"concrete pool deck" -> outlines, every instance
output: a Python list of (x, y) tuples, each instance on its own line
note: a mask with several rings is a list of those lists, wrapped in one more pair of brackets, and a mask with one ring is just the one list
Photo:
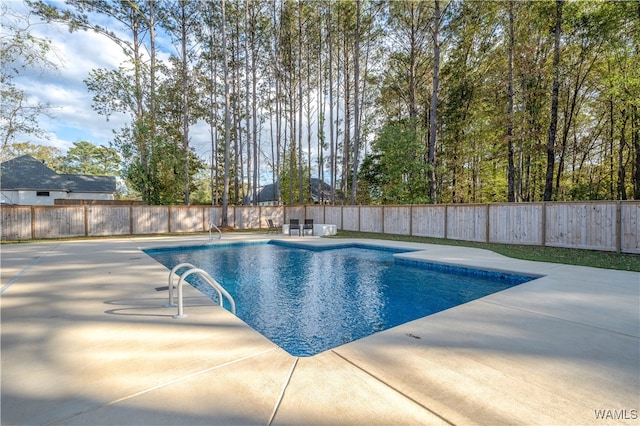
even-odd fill
[[(191, 287), (185, 286), (185, 319), (172, 319), (177, 310), (164, 308), (168, 292), (155, 289), (167, 285), (168, 270), (140, 250), (146, 248), (207, 244), (208, 236), (129, 238), (6, 244), (1, 246), (1, 350), (1, 425), (44, 424), (48, 425), (341, 424), (359, 425), (390, 424), (640, 424), (640, 273), (514, 260), (480, 249), (368, 240), (358, 242), (422, 249), (406, 257), (544, 276), (538, 279), (307, 358), (293, 357)], [(251, 234), (225, 234), (221, 242), (284, 238)], [(309, 244), (336, 244), (342, 239), (283, 237)]]

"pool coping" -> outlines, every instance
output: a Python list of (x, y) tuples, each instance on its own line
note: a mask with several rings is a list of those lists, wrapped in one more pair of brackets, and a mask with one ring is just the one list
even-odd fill
[[(303, 242), (295, 242), (279, 239), (272, 239), (255, 242), (217, 243), (142, 249), (143, 252), (168, 268), (172, 268), (173, 278), (166, 288), (190, 284), (217, 303), (221, 298), (226, 308), (293, 356), (306, 357), (313, 356), (368, 336), (469, 302), (543, 276), (505, 270), (501, 271), (428, 261), (420, 258), (420, 250), (407, 248), (362, 243), (355, 241), (341, 241), (336, 244), (310, 244)], [(450, 306), (438, 308), (431, 304), (429, 311), (421, 311), (402, 321), (393, 320), (394, 325), (381, 324), (375, 329), (369, 329), (354, 334), (352, 329), (341, 325), (342, 332), (334, 329), (337, 335), (328, 334), (316, 325), (313, 332), (317, 339), (316, 344), (307, 345), (312, 342), (310, 338), (301, 339), (300, 335), (292, 336), (280, 329), (275, 330), (273, 324), (282, 321), (299, 332), (298, 322), (306, 319), (304, 311), (299, 311), (300, 319), (281, 314), (278, 319), (270, 316), (264, 321), (256, 321), (257, 317), (268, 313), (258, 307), (235, 312), (235, 307), (247, 303), (233, 283), (233, 276), (227, 276), (225, 281), (221, 280), (219, 267), (213, 274), (214, 263), (207, 263), (205, 267), (200, 263), (202, 259), (213, 260), (223, 251), (239, 248), (244, 249), (253, 249), (257, 247), (270, 247), (311, 254), (316, 253), (334, 253), (342, 258), (346, 249), (358, 249), (381, 253), (385, 253), (385, 263), (392, 262), (395, 266), (411, 268), (416, 268), (426, 274), (447, 274), (448, 283), (460, 277), (469, 277), (491, 281), (503, 288), (469, 289), (475, 294), (467, 299), (452, 305), (446, 296), (441, 296), (441, 302)], [(349, 302), (336, 298), (331, 286), (323, 287), (323, 277), (316, 268), (306, 266), (300, 271), (304, 274), (312, 271), (306, 269), (315, 269), (315, 275), (304, 275), (292, 285), (297, 286), (303, 282), (308, 282), (310, 278), (331, 297), (321, 302), (315, 299), (313, 312), (323, 307), (325, 303), (338, 302), (331, 308), (327, 308), (327, 316), (338, 311), (343, 318), (353, 317), (359, 313), (344, 311), (350, 308)], [(250, 277), (247, 273), (252, 270), (252, 265), (243, 265), (240, 256), (249, 255), (246, 251), (234, 253), (233, 275), (238, 275), (236, 268), (243, 268), (239, 274), (244, 277), (245, 295), (261, 290), (255, 286), (257, 279), (253, 273)], [(269, 277), (276, 273), (264, 286), (271, 290), (287, 279), (290, 269), (284, 269), (273, 260), (268, 260)], [(388, 317), (397, 313), (398, 309), (391, 311), (381, 306), (376, 316), (381, 322), (391, 321)], [(181, 290), (172, 288), (169, 304), (176, 307)], [(334, 264), (334, 256), (322, 263), (322, 273), (329, 273)], [(431, 291), (430, 287), (434, 285), (441, 290), (445, 290), (425, 276), (422, 291)], [(348, 261), (342, 260), (342, 268), (350, 268), (351, 258), (347, 256)], [(378, 292), (377, 287), (381, 285), (377, 278), (374, 287), (369, 291)], [(415, 296), (404, 293), (398, 296), (403, 300)], [(385, 295), (378, 295), (378, 305), (389, 296)], [(290, 307), (292, 302), (283, 302), (281, 310)], [(193, 282), (193, 274), (201, 274), (199, 281)], [(257, 262), (264, 263), (265, 256), (258, 255)], [(388, 286), (383, 286), (382, 292), (389, 291)], [(182, 256), (184, 261), (178, 261), (175, 256)], [(295, 260), (294, 265), (300, 268), (299, 260)], [(342, 281), (341, 286), (353, 284)], [(418, 252), (418, 256), (410, 256), (414, 251)], [(343, 322), (334, 320), (333, 326)], [(416, 287), (410, 287), (409, 291), (416, 291)], [(388, 277), (389, 272), (381, 272)], [(326, 338), (333, 339), (328, 344)], [(300, 293), (309, 293), (310, 289)], [(278, 297), (273, 292), (271, 297)], [(389, 266), (379, 265), (385, 269)], [(414, 304), (415, 309), (421, 308)], [(194, 256), (201, 260), (194, 260)]]
[[(144, 248), (210, 243), (206, 236), (186, 236), (33, 243), (2, 246), (2, 424), (469, 424), (507, 423), (548, 424), (637, 424), (640, 366), (640, 273), (514, 260), (480, 249), (375, 240), (356, 240), (362, 243), (420, 250), (401, 255), (420, 260), (545, 276), (477, 300), (391, 329), (310, 357), (294, 358), (194, 290), (185, 288), (187, 318), (175, 321), (162, 305), (167, 295), (154, 289), (166, 284), (168, 270), (139, 251)], [(336, 244), (340, 239), (225, 234), (221, 242), (280, 239), (312, 245)]]

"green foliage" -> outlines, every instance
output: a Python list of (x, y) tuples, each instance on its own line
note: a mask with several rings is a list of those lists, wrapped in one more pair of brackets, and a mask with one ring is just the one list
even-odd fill
[(67, 155), (62, 158), (62, 163), (58, 169), (60, 173), (93, 175), (112, 176), (120, 176), (120, 156), (115, 149), (103, 146), (98, 146), (86, 141), (75, 142), (73, 147), (68, 150)]
[(208, 172), (202, 172), (195, 176), (194, 177), (194, 188), (191, 194), (191, 203), (197, 205), (212, 205), (212, 182)]
[(134, 77), (128, 68), (121, 66), (118, 70), (97, 69), (91, 70), (89, 76), (84, 81), (89, 91), (93, 94), (93, 99), (92, 108), (99, 114), (104, 116), (108, 120), (113, 113), (130, 113), (137, 108), (135, 96), (136, 89), (133, 83)]
[(24, 155), (29, 155), (40, 161), (44, 162), (49, 167), (55, 170), (58, 168), (61, 163), (61, 151), (55, 147), (40, 145), (35, 145), (28, 142), (17, 142), (7, 146), (4, 154), (3, 161), (18, 157)]
[[(300, 198), (300, 183), (297, 163), (298, 157), (292, 153), (285, 161), (282, 171), (279, 177), (280, 193), (283, 205), (295, 205), (299, 204)], [(303, 158), (303, 175), (302, 185), (303, 191), (302, 198), (305, 204), (312, 202), (309, 177), (308, 168), (304, 166), (305, 162)], [(294, 171), (293, 176), (291, 175), (291, 171)]]
[[(115, 134), (112, 147), (118, 151), (130, 186), (147, 203), (173, 204), (185, 198), (185, 178), (196, 202), (218, 203), (221, 199), (238, 201), (248, 186), (247, 170), (278, 176), (284, 203), (309, 202), (308, 182), (311, 164), (322, 166), (330, 181), (349, 192), (356, 140), (362, 149), (357, 196), (358, 203), (490, 202), (507, 200), (508, 145), (512, 147), (514, 194), (517, 201), (540, 201), (544, 190), (552, 91), (555, 1), (441, 1), (439, 94), (437, 98), (435, 167), (431, 171), (426, 150), (430, 129), (434, 60), (434, 1), (403, 0), (280, 1), (225, 2), (224, 28), (221, 1), (186, 4), (159, 2), (114, 2), (71, 0), (64, 3), (28, 1), (34, 11), (49, 22), (64, 22), (71, 31), (91, 29), (113, 40), (130, 58), (116, 70), (94, 69), (86, 80), (96, 111), (107, 118), (114, 113), (130, 114), (130, 124)], [(557, 136), (553, 196), (556, 200), (640, 198), (640, 18), (637, 1), (569, 2), (563, 6)], [(27, 31), (17, 31), (13, 46), (35, 48), (20, 61), (12, 61), (8, 78), (3, 67), (3, 127), (11, 117), (4, 103), (18, 105), (25, 99), (10, 79), (21, 64), (34, 65), (50, 47), (45, 41), (32, 38)], [(223, 197), (220, 178), (211, 201), (211, 178), (189, 151), (210, 144), (216, 163), (214, 174), (222, 178), (222, 157), (232, 158), (227, 176), (233, 182)], [(206, 120), (216, 141), (199, 140), (184, 128)], [(150, 43), (151, 21), (168, 36), (155, 39), (170, 56), (148, 60), (159, 47)], [(223, 123), (225, 86), (230, 92), (230, 123)], [(26, 115), (22, 132), (37, 131), (35, 115)], [(429, 175), (433, 170), (438, 183), (434, 200), (429, 199)], [(513, 89), (513, 116), (507, 116), (507, 86)], [(3, 57), (16, 59), (18, 50), (6, 50), (3, 38)], [(116, 19), (122, 29), (117, 33), (103, 24)], [(355, 52), (359, 51), (359, 82), (354, 71)], [(509, 79), (509, 52), (513, 51), (513, 79)], [(513, 9), (513, 50), (510, 37), (510, 5)], [(223, 78), (223, 61), (227, 58), (229, 77)], [(361, 134), (354, 137), (357, 110)], [(356, 86), (362, 101), (354, 107)], [(221, 43), (223, 27), (227, 41), (225, 52)], [(257, 110), (256, 122), (247, 119)], [(361, 24), (356, 43), (356, 22)]]
[(6, 152), (7, 146), (13, 142), (18, 134), (38, 136), (47, 138), (48, 134), (39, 126), (39, 120), (41, 116), (51, 116), (49, 105), (33, 100), (28, 92), (19, 88), (15, 81), (22, 71), (35, 69), (48, 70), (55, 70), (58, 66), (48, 58), (52, 48), (50, 40), (32, 35), (29, 17), (20, 14), (9, 8), (9, 3), (3, 1), (0, 5), (0, 14), (2, 18), (2, 32), (0, 40), (0, 97), (1, 101), (0, 114), (0, 159), (7, 158), (10, 154)]
[(420, 134), (408, 123), (393, 123), (385, 126), (372, 145), (372, 152), (364, 159), (359, 175), (360, 187), (368, 197), (371, 204), (419, 204), (428, 202), (429, 184), (425, 159), (426, 151)]
[[(139, 157), (135, 157), (128, 164), (126, 171), (126, 179), (129, 185), (136, 191), (140, 193), (148, 189), (148, 195), (149, 203), (155, 205), (171, 205), (184, 203), (184, 176), (185, 170), (184, 151), (177, 145), (171, 141), (159, 138), (156, 141), (148, 163), (143, 163)], [(194, 154), (190, 152), (189, 161), (190, 191), (197, 189), (197, 183), (192, 179), (205, 168), (204, 163)]]

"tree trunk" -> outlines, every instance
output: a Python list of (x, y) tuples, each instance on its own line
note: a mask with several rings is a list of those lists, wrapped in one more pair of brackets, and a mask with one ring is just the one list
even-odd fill
[(244, 165), (242, 160), (243, 154), (243, 148), (240, 109), (241, 95), (240, 97), (241, 89), (239, 58), (240, 52), (240, 35), (239, 22), (240, 18), (236, 15), (235, 24), (234, 39), (232, 45), (232, 56), (234, 65), (233, 70), (233, 78), (232, 89), (234, 94), (232, 104), (234, 136), (234, 158), (233, 162), (234, 172), (234, 206), (241, 203), (244, 186), (241, 182), (244, 182)]
[[(326, 93), (325, 88), (325, 82), (323, 78), (324, 73), (323, 64), (323, 38), (323, 29), (321, 25), (318, 31), (319, 35), (318, 44), (318, 66), (316, 72), (318, 101), (318, 114), (317, 129), (318, 139), (317, 143), (318, 157), (318, 187), (319, 203), (325, 205), (323, 186), (324, 178), (324, 160), (325, 138), (325, 133), (324, 129), (325, 123), (325, 97)], [(318, 14), (321, 20), (323, 18), (320, 9)]]
[(335, 191), (336, 181), (335, 160), (336, 154), (334, 134), (334, 105), (333, 97), (334, 93), (333, 82), (333, 52), (332, 23), (332, 16), (331, 12), (332, 8), (332, 2), (329, 2), (328, 7), (327, 29), (329, 61), (328, 66), (329, 98), (329, 125), (330, 147), (330, 179), (331, 193), (330, 195), (331, 205), (335, 205)]
[[(634, 200), (640, 200), (640, 114), (636, 105), (632, 105), (632, 144), (634, 148), (634, 167), (635, 171), (634, 176)], [(640, 5), (639, 7), (639, 13), (640, 11)]]
[[(282, 139), (282, 98), (281, 94), (282, 76), (281, 70), (279, 62), (280, 56), (280, 46), (278, 41), (280, 36), (278, 27), (274, 27), (274, 37), (276, 41), (273, 44), (275, 62), (273, 60), (274, 76), (274, 87), (276, 128), (275, 147), (275, 163), (272, 174), (273, 176), (272, 182), (276, 187), (277, 205), (282, 205), (282, 189), (281, 175), (283, 160), (283, 156), (286, 156), (286, 137)], [(277, 3), (273, 1), (273, 23), (277, 22)], [(283, 139), (285, 146), (281, 148)], [(274, 149), (272, 140), (272, 154)]]
[[(633, 104), (632, 107), (632, 142), (635, 152), (634, 162), (635, 166), (634, 197), (636, 200), (640, 200), (640, 113), (637, 105)], [(636, 55), (640, 55), (640, 43), (636, 41), (635, 51)], [(637, 16), (639, 22), (640, 20), (640, 2), (637, 3)]]
[(417, 34), (416, 11), (417, 3), (411, 2), (409, 5), (411, 17), (409, 65), (409, 119), (411, 128), (415, 131), (417, 127), (416, 119), (417, 120), (417, 86), (416, 82), (418, 49), (417, 42)]
[[(138, 126), (134, 127), (134, 139), (136, 140), (140, 154), (140, 161), (144, 176), (149, 178), (150, 168), (149, 169), (150, 158), (149, 148), (147, 145), (147, 139), (140, 127), (144, 119), (145, 113), (144, 107), (142, 79), (142, 61), (139, 47), (140, 43), (139, 22), (135, 12), (134, 11), (131, 25), (133, 41), (133, 53), (134, 71), (136, 111), (135, 116)], [(141, 192), (143, 204), (147, 205), (151, 203), (151, 196), (148, 183), (144, 183)]]
[(514, 15), (513, 10), (514, 4), (514, 0), (509, 0), (509, 36), (508, 59), (508, 66), (509, 72), (508, 76), (507, 111), (507, 129), (506, 133), (508, 148), (508, 202), (516, 202), (515, 189), (515, 175), (514, 152), (513, 136), (514, 118), (514, 92), (513, 88), (514, 74)]
[(252, 31), (250, 32), (251, 40), (251, 49), (252, 55), (251, 59), (252, 85), (252, 112), (253, 150), (254, 163), (253, 174), (253, 187), (252, 200), (254, 200), (254, 205), (257, 205), (257, 195), (259, 183), (258, 180), (258, 172), (260, 165), (259, 157), (260, 147), (260, 141), (258, 137), (257, 99), (257, 68), (256, 59), (258, 55), (258, 50), (256, 46), (255, 34), (256, 20), (256, 11), (252, 9), (251, 24)]
[(251, 95), (249, 80), (250, 71), (249, 68), (249, 40), (250, 36), (248, 28), (249, 28), (249, 9), (248, 7), (249, 1), (245, 0), (244, 21), (244, 31), (245, 77), (245, 120), (246, 132), (247, 160), (247, 195), (249, 195), (251, 199), (251, 205), (255, 205), (255, 200), (253, 188), (252, 173), (252, 163), (253, 159), (252, 154), (252, 139), (251, 124), (250, 103), (250, 93)]
[(185, 156), (184, 163), (184, 205), (190, 205), (190, 196), (189, 183), (190, 183), (189, 170), (189, 88), (187, 38), (186, 0), (181, 0), (180, 5), (180, 26), (182, 65), (181, 70), (182, 85), (183, 119), (183, 147)]
[(153, 165), (155, 152), (156, 130), (156, 106), (155, 104), (156, 90), (155, 86), (156, 82), (155, 74), (156, 68), (155, 23), (154, 0), (149, 0), (149, 21), (150, 59), (150, 85), (149, 104), (151, 119), (150, 125), (149, 146), (149, 159), (151, 163), (149, 170), (148, 183), (144, 186), (149, 186), (148, 190), (152, 200), (156, 198), (157, 191), (153, 188), (156, 181), (155, 165)]
[(226, 7), (226, 0), (222, 0), (222, 47), (224, 59), (223, 71), (224, 77), (225, 99), (225, 135), (224, 158), (224, 179), (222, 199), (222, 226), (228, 226), (228, 222), (227, 218), (228, 214), (229, 190), (230, 152), (230, 96), (229, 83), (228, 60), (227, 44), (226, 23), (226, 15), (225, 11)]
[(298, 56), (297, 60), (298, 84), (298, 104), (299, 108), (298, 113), (298, 123), (299, 127), (298, 132), (298, 180), (299, 200), (299, 204), (304, 204), (303, 170), (302, 145), (303, 113), (302, 109), (303, 103), (303, 89), (302, 66), (302, 39), (303, 35), (302, 28), (302, 0), (298, 0)]
[(626, 164), (624, 160), (624, 151), (626, 148), (627, 143), (626, 140), (626, 128), (628, 120), (628, 115), (626, 110), (623, 110), (622, 113), (623, 118), (621, 127), (620, 132), (620, 144), (618, 154), (618, 163), (619, 161), (618, 170), (618, 195), (619, 199), (623, 200), (627, 200), (626, 189)]
[(347, 41), (348, 37), (347, 34), (343, 34), (344, 83), (344, 124), (343, 147), (342, 178), (342, 187), (345, 198), (349, 192), (349, 182), (351, 146), (351, 95), (350, 62), (348, 45)]
[[(338, 165), (339, 149), (340, 121), (339, 106), (341, 101), (340, 90), (341, 75), (339, 63), (339, 59), (341, 54), (339, 39), (336, 42), (337, 51), (336, 54), (337, 61), (336, 68), (336, 99), (335, 103), (336, 107), (335, 128), (335, 137), (334, 144), (335, 142), (334, 156), (332, 160), (333, 164), (333, 174), (334, 172), (333, 181), (336, 187), (338, 184)], [(344, 193), (342, 193), (340, 202), (344, 202)]]
[(430, 116), (429, 147), (428, 145), (428, 158), (430, 169), (430, 203), (436, 203), (436, 193), (437, 189), (436, 174), (436, 133), (437, 111), (438, 96), (439, 74), (440, 49), (439, 38), (439, 31), (441, 23), (440, 4), (439, 0), (434, 0), (434, 29), (433, 33), (434, 53), (433, 78), (433, 89), (431, 101)]
[(543, 198), (544, 201), (550, 201), (552, 196), (553, 184), (553, 178), (555, 162), (555, 146), (557, 129), (558, 115), (559, 82), (560, 62), (560, 44), (563, 0), (556, 0), (555, 30), (554, 51), (553, 63), (554, 75), (551, 104), (551, 116), (548, 135), (547, 150), (547, 165), (545, 181), (545, 186)]
[[(615, 199), (614, 180), (614, 144), (615, 122), (615, 115), (613, 95), (612, 90), (608, 100), (609, 126), (609, 136), (608, 134), (609, 147), (608, 145), (609, 151), (608, 155), (609, 161), (609, 195), (611, 199)], [(608, 72), (611, 72), (610, 67), (608, 64)], [(610, 89), (613, 89), (613, 84), (611, 84)]]
[(353, 166), (351, 192), (351, 206), (356, 204), (357, 179), (358, 165), (360, 132), (359, 113), (360, 102), (359, 97), (359, 87), (360, 71), (359, 66), (360, 44), (360, 37), (361, 5), (360, 0), (356, 0), (356, 27), (354, 53), (354, 127)]
[[(211, 190), (211, 205), (217, 205), (219, 196), (218, 197), (219, 176), (217, 164), (217, 156), (218, 148), (217, 141), (218, 137), (217, 116), (217, 102), (216, 98), (217, 92), (217, 68), (218, 64), (213, 55), (210, 55), (209, 63), (209, 67), (212, 89), (209, 94), (210, 121), (209, 126), (209, 130), (211, 138), (211, 174), (210, 178)], [(215, 37), (215, 32), (213, 24), (213, 20), (211, 20), (209, 30), (209, 44), (211, 49), (216, 45), (217, 41)]]

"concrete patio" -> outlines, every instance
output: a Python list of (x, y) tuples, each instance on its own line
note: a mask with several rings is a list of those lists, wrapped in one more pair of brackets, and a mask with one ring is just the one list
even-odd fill
[[(47, 425), (342, 424), (357, 425), (388, 424), (542, 424), (640, 424), (640, 273), (514, 260), (487, 251), (456, 247), (365, 240), (369, 243), (422, 249), (405, 257), (539, 275), (544, 277), (310, 357), (298, 358), (290, 355), (189, 286), (185, 286), (185, 319), (172, 319), (175, 309), (163, 308), (168, 294), (155, 288), (166, 286), (168, 270), (140, 250), (145, 248), (207, 244), (207, 235), (177, 237), (102, 239), (1, 245), (2, 320), (1, 421), (3, 425)], [(247, 241), (269, 237), (252, 234), (225, 234), (222, 241)], [(339, 239), (283, 237), (308, 244), (336, 244)]]

